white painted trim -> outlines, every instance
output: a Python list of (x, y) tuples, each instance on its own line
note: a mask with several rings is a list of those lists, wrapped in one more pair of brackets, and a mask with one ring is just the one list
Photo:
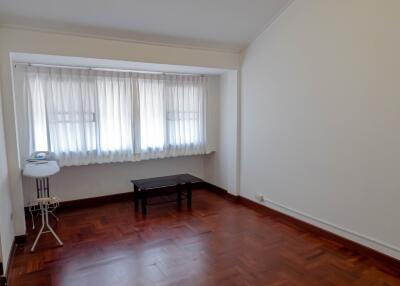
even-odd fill
[(172, 42), (164, 41), (157, 41), (143, 40), (135, 39), (131, 37), (127, 37), (111, 36), (109, 35), (84, 32), (77, 32), (69, 31), (62, 29), (54, 29), (35, 27), (28, 26), (24, 25), (6, 24), (0, 24), (0, 28), (20, 30), (35, 32), (47, 33), (60, 35), (80, 37), (97, 39), (104, 40), (124, 42), (138, 44), (154, 46), (159, 46), (177, 48), (199, 50), (216, 52), (237, 54), (243, 49), (239, 48), (225, 48), (221, 47), (221, 48), (204, 45), (200, 45), (182, 44)]
[(382, 253), (392, 257), (400, 260), (400, 248), (370, 237), (345, 228), (323, 220), (302, 212), (293, 209), (289, 207), (284, 205), (267, 199), (262, 203), (258, 202), (251, 198), (244, 196), (242, 196), (248, 199), (259, 204), (264, 205), (272, 209), (320, 228), (345, 238)]
[(10, 52), (10, 61), (12, 64), (11, 69), (13, 69), (13, 65), (17, 63), (27, 64), (59, 65), (67, 67), (76, 66), (79, 68), (96, 68), (129, 70), (136, 71), (164, 73), (181, 73), (196, 74), (217, 75), (221, 75), (227, 72), (236, 71), (235, 69), (218, 68), (197, 66), (181, 65), (141, 62), (137, 61), (121, 60), (105, 59), (84, 57), (52, 55), (46, 54), (32, 53)]

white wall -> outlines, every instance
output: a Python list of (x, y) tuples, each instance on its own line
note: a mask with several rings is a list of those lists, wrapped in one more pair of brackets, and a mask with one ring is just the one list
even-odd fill
[[(24, 200), (21, 175), (18, 165), (17, 138), (15, 130), (14, 114), (9, 56), (10, 52), (32, 53), (105, 59), (123, 60), (154, 63), (183, 65), (230, 69), (239, 69), (239, 56), (235, 53), (209, 50), (149, 45), (130, 42), (115, 41), (71, 35), (66, 35), (34, 31), (0, 28), (0, 71), (3, 95), (6, 140), (12, 199), (15, 218), (15, 228), (17, 236), (25, 233), (25, 223), (23, 213)], [(58, 178), (55, 184), (61, 188), (58, 195), (66, 199), (79, 196), (94, 195), (93, 191), (105, 195), (105, 189), (92, 186), (90, 193), (87, 186), (82, 186), (82, 193), (78, 190), (71, 190), (75, 185), (62, 189), (63, 182), (69, 182), (80, 174), (80, 166), (66, 171), (65, 179)], [(200, 175), (204, 170), (204, 163), (201, 163), (202, 159), (194, 158), (189, 163), (187, 157), (164, 161), (160, 161), (165, 168), (162, 173), (172, 173), (170, 162), (178, 166), (174, 171), (192, 170)], [(116, 175), (116, 180), (129, 178), (127, 174), (136, 173), (149, 177), (155, 174), (161, 174), (161, 170), (156, 169), (155, 161), (143, 162), (143, 168), (139, 172), (137, 167), (131, 166), (125, 170), (124, 176)], [(88, 176), (94, 178), (97, 171), (104, 172), (111, 170), (110, 166), (93, 166), (93, 172)], [(129, 184), (117, 183), (116, 189), (129, 191)], [(143, 170), (155, 170), (151, 174)], [(81, 167), (86, 169), (91, 167)]]
[(3, 264), (4, 271), (6, 271), (8, 263), (9, 256), (14, 238), (14, 229), (12, 217), (12, 206), (10, 196), (10, 192), (7, 163), (5, 143), (3, 121), (2, 104), (0, 99), (0, 260)]
[(213, 76), (208, 78), (208, 91), (206, 103), (206, 108), (207, 112), (206, 117), (206, 127), (207, 153), (213, 152), (213, 151), (217, 150), (218, 146), (219, 126), (219, 112), (220, 92), (221, 76)]
[(217, 186), (226, 190), (231, 194), (238, 195), (238, 186), (237, 182), (238, 174), (238, 109), (238, 94), (237, 90), (238, 80), (238, 75), (236, 71), (231, 71), (221, 75), (218, 106), (209, 107), (209, 109), (218, 114), (218, 124), (216, 132), (216, 148), (217, 152), (207, 156), (205, 160), (205, 175), (207, 181)]
[[(52, 195), (58, 196), (61, 200), (66, 201), (129, 192), (133, 190), (130, 180), (184, 173), (189, 173), (204, 179), (204, 169), (203, 156), (189, 156), (185, 157), (150, 160), (135, 162), (120, 163), (98, 164), (83, 166), (63, 167), (60, 173), (50, 178), (50, 187)], [(36, 196), (35, 180), (23, 177), (23, 186), (25, 202), (33, 200)]]
[(253, 200), (256, 193), (264, 194), (270, 206), (335, 232), (396, 257), (400, 259), (400, 229), (397, 224), (400, 217), (400, 53), (400, 0), (356, 0), (340, 1), (296, 0), (245, 52), (242, 70), (241, 195)]

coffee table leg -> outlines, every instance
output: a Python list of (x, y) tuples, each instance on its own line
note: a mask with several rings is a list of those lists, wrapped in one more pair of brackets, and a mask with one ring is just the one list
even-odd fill
[(142, 215), (146, 215), (147, 213), (147, 191), (146, 189), (142, 189), (141, 192), (142, 208)]
[(135, 212), (138, 212), (139, 210), (139, 190), (137, 186), (135, 184), (134, 186), (134, 204)]
[(187, 189), (187, 207), (190, 208), (192, 207), (192, 189), (190, 181), (189, 183), (186, 184), (187, 186), (186, 185)]
[(178, 184), (177, 187), (177, 208), (180, 209), (181, 209), (181, 203), (182, 195), (181, 193), (182, 189), (180, 184)]

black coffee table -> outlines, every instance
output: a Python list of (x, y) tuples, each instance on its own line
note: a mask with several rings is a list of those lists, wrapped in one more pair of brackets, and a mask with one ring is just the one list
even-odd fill
[(134, 199), (135, 211), (139, 211), (139, 202), (141, 201), (142, 214), (146, 216), (147, 210), (147, 200), (149, 196), (163, 195), (163, 190), (170, 189), (174, 189), (176, 192), (176, 197), (177, 207), (181, 209), (182, 197), (183, 191), (186, 191), (187, 207), (191, 209), (192, 203), (192, 185), (195, 184), (202, 183), (202, 180), (192, 175), (188, 174), (180, 174), (176, 175), (160, 177), (145, 179), (135, 180), (131, 180), (134, 187)]

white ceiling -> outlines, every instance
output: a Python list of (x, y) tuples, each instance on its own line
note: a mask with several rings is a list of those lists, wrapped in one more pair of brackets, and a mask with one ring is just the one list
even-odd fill
[(0, 0), (0, 25), (21, 26), (52, 31), (82, 34), (89, 34), (102, 37), (128, 39), (146, 42), (154, 42), (166, 44), (238, 51), (244, 48), (262, 32), (293, 0)]

